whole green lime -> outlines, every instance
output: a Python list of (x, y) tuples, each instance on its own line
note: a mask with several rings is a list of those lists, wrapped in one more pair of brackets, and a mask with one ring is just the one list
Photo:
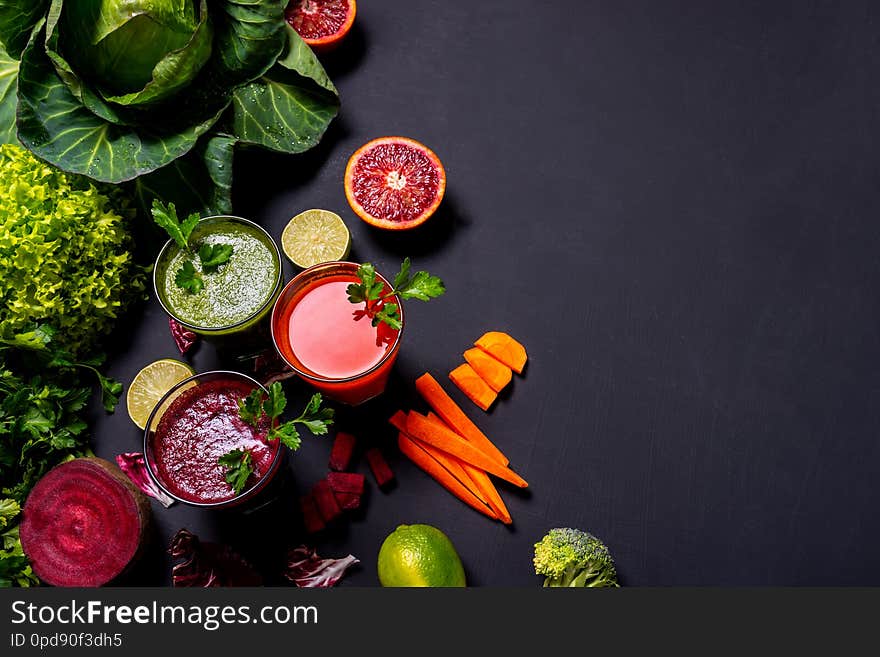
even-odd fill
[(378, 554), (378, 576), (382, 587), (466, 587), (466, 581), (464, 569), (460, 558), (450, 539), (440, 530), (432, 526), (423, 524), (399, 525), (384, 541)]

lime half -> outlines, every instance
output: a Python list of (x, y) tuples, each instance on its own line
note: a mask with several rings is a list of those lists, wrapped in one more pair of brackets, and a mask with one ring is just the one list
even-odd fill
[(155, 361), (141, 369), (135, 376), (128, 388), (126, 397), (127, 409), (132, 420), (140, 429), (144, 429), (151, 413), (163, 395), (181, 381), (195, 374), (194, 370), (188, 363), (174, 359), (167, 358)]
[(293, 217), (284, 228), (281, 237), (281, 245), (284, 252), (294, 265), (305, 268), (324, 262), (342, 260), (349, 256), (351, 245), (350, 232), (340, 216), (333, 212), (321, 209), (309, 209)]

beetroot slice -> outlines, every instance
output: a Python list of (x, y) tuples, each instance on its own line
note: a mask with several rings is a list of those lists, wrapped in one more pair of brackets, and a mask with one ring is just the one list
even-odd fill
[(336, 471), (343, 471), (347, 469), (351, 461), (356, 441), (355, 437), (351, 434), (343, 432), (338, 432), (334, 440), (329, 460), (329, 469)]
[(300, 507), (303, 517), (304, 527), (308, 533), (315, 533), (325, 528), (324, 521), (319, 511), (313, 496), (310, 494), (300, 498)]
[(378, 447), (372, 447), (366, 453), (366, 457), (370, 468), (377, 483), (380, 488), (384, 487), (394, 481), (394, 475)]
[(53, 586), (94, 587), (106, 585), (124, 573), (139, 558), (151, 520), (149, 501), (114, 463), (95, 457), (83, 457), (58, 465), (39, 480), (26, 500), (20, 530), (22, 548), (30, 560), (35, 574), (44, 582)]
[(356, 493), (334, 491), (334, 495), (339, 505), (342, 509), (347, 511), (351, 510), (355, 510), (360, 507), (361, 499), (361, 495)]
[(364, 489), (365, 479), (364, 475), (358, 473), (330, 472), (326, 478), (330, 487), (334, 493), (354, 493), (358, 495), (362, 494)]
[(342, 511), (326, 479), (321, 479), (313, 487), (311, 493), (315, 501), (321, 516), (326, 523), (329, 523), (341, 515)]

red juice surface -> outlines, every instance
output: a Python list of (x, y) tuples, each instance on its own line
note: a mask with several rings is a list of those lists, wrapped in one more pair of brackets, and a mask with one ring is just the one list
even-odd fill
[(249, 485), (255, 483), (270, 470), (279, 445), (267, 443), (268, 419), (264, 417), (256, 428), (239, 417), (238, 401), (249, 394), (255, 387), (246, 381), (230, 378), (203, 382), (182, 392), (171, 404), (162, 416), (152, 438), (152, 449), (157, 477), (169, 491), (182, 499), (197, 503), (216, 503), (230, 500), (236, 496), (231, 486), (225, 480), (226, 469), (218, 464), (218, 458), (235, 449), (245, 449), (251, 451), (254, 469)]
[(370, 318), (364, 314), (364, 304), (354, 304), (349, 301), (346, 289), (349, 284), (359, 280), (352, 276), (340, 276), (322, 280), (318, 285), (306, 290), (300, 298), (292, 303), (287, 328), (289, 343), (296, 358), (305, 369), (320, 377), (331, 379), (344, 379), (360, 375), (378, 364), (391, 347), (398, 333), (382, 324), (373, 328)]

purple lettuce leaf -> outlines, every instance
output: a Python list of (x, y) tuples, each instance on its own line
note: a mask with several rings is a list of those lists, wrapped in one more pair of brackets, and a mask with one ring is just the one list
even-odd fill
[(197, 334), (187, 329), (175, 320), (169, 317), (169, 328), (176, 345), (182, 355), (188, 352), (198, 339)]
[(332, 587), (340, 580), (351, 566), (359, 563), (358, 559), (351, 555), (341, 559), (327, 558), (323, 559), (318, 556), (315, 549), (302, 545), (288, 552), (287, 567), (284, 574), (286, 578), (293, 582), (299, 587)]
[(186, 529), (180, 529), (172, 539), (168, 552), (173, 558), (184, 560), (172, 567), (172, 581), (174, 587), (232, 587), (263, 586), (263, 578), (243, 557), (226, 545), (203, 541)]
[(155, 483), (148, 473), (143, 454), (136, 452), (123, 453), (116, 456), (116, 461), (119, 467), (138, 488), (145, 494), (157, 500), (166, 508), (174, 504), (175, 500), (163, 492)]

